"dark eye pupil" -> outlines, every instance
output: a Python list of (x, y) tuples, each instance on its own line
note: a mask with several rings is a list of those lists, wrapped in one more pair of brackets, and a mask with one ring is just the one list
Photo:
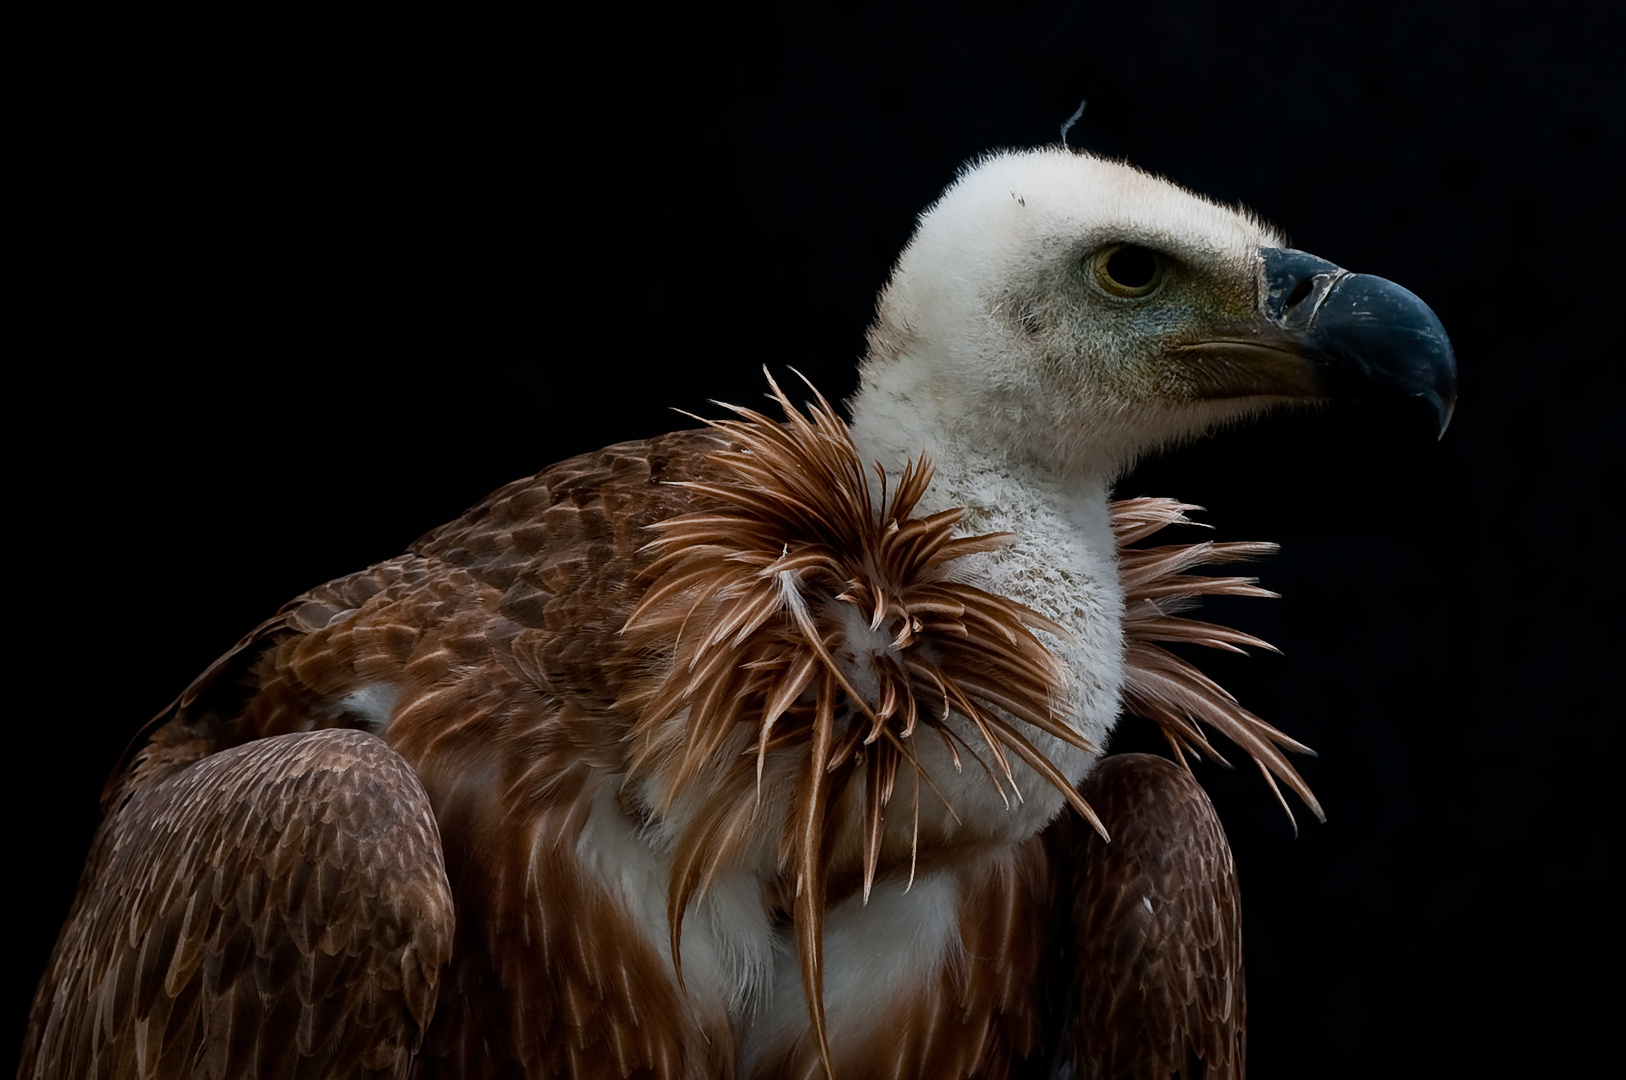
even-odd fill
[(1157, 261), (1154, 253), (1143, 247), (1125, 246), (1113, 253), (1107, 261), (1106, 270), (1113, 280), (1128, 288), (1141, 288), (1152, 282), (1157, 270)]

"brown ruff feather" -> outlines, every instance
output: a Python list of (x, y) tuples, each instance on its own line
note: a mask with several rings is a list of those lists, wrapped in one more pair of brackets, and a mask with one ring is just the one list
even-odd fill
[[(632, 775), (658, 778), (660, 812), (699, 782), (713, 792), (678, 840), (668, 899), (673, 958), (678, 958), (682, 914), (748, 841), (768, 755), (793, 746), (804, 756), (778, 858), (796, 883), (792, 918), (806, 994), (822, 1060), (831, 1068), (822, 997), (822, 927), (834, 812), (853, 781), (861, 779), (863, 890), (867, 899), (879, 860), (884, 815), (903, 767), (911, 769), (917, 836), (919, 785), (932, 786), (911, 747), (922, 730), (941, 737), (958, 763), (960, 748), (979, 762), (1002, 794), (1013, 778), (1008, 753), (1017, 754), (1099, 829), (1095, 815), (1066, 778), (1013, 724), (1011, 716), (1091, 753), (1098, 753), (1055, 708), (1064, 673), (1033, 630), (1065, 636), (1059, 625), (1017, 602), (947, 578), (943, 570), (956, 558), (1009, 544), (1009, 534), (954, 538), (962, 510), (912, 517), (934, 474), (929, 461), (910, 462), (891, 491), (880, 469), (879, 510), (846, 425), (821, 395), (804, 416), (769, 377), (774, 396), (788, 417), (784, 426), (755, 411), (726, 405), (739, 418), (708, 423), (735, 444), (710, 456), (722, 480), (684, 483), (708, 508), (657, 523), (648, 591), (625, 625), (629, 645), (649, 651), (659, 675), (617, 703), (637, 719), (632, 732)], [(854, 619), (891, 639), (888, 647), (858, 655), (849, 631)], [(755, 727), (754, 748), (718, 765), (718, 754), (741, 723)], [(970, 720), (984, 739), (981, 748), (967, 744), (945, 722), (951, 712)], [(855, 688), (853, 674), (864, 665), (876, 688), (872, 697)]]
[(1277, 651), (1268, 643), (1249, 634), (1175, 614), (1205, 596), (1275, 597), (1252, 577), (1199, 575), (1185, 572), (1196, 567), (1265, 556), (1277, 550), (1276, 544), (1255, 542), (1199, 543), (1140, 548), (1130, 546), (1170, 525), (1191, 524), (1184, 512), (1201, 508), (1164, 498), (1135, 498), (1112, 502), (1110, 509), (1118, 550), (1119, 572), (1125, 595), (1125, 678), (1122, 694), (1123, 710), (1156, 721), (1178, 760), (1189, 768), (1186, 753), (1199, 754), (1228, 765), (1200, 731), (1199, 722), (1220, 731), (1249, 754), (1292, 821), (1293, 816), (1276, 781), (1281, 779), (1324, 821), (1325, 814), (1310, 788), (1281, 752), (1314, 753), (1242, 707), (1233, 696), (1186, 661), (1156, 643), (1182, 642), (1235, 652), (1250, 646)]

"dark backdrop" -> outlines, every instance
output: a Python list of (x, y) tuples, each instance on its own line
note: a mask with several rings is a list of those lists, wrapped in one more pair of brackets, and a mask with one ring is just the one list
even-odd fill
[[(877, 3), (854, 15), (768, 14), (760, 6), (516, 19), (491, 13), (119, 17), (51, 26), (16, 42), (36, 63), (10, 168), (24, 179), (11, 393), (13, 782), (6, 1046), (13, 1046), (96, 823), (98, 789), (130, 734), (239, 635), (303, 588), (386, 557), (498, 485), (567, 455), (688, 423), (668, 410), (760, 400), (762, 364), (798, 366), (832, 397), (850, 393), (874, 294), (920, 209), (979, 151), (1048, 142), (1081, 97), (1090, 103), (1072, 141), (1256, 209), (1311, 252), (1403, 282), (1434, 305), (1458, 346), (1463, 396), (1443, 442), (1402, 412), (1353, 406), (1225, 434), (1140, 469), (1119, 490), (1204, 503), (1221, 538), (1279, 540), (1283, 552), (1259, 571), (1283, 600), (1242, 602), (1219, 613), (1281, 644), (1285, 654), (1210, 665), (1247, 704), (1321, 752), (1302, 766), (1330, 813), (1296, 836), (1254, 773), (1200, 769), (1232, 836), (1245, 891), (1253, 1077), (1567, 1074), (1602, 1062), (1619, 1029), (1620, 816), (1608, 734), (1618, 724), (1614, 526), (1620, 452), (1620, 20), (1606, 3), (1283, 5), (1233, 10), (1076, 2), (1005, 6)], [(1153, 745), (1132, 722), (1117, 747)]]

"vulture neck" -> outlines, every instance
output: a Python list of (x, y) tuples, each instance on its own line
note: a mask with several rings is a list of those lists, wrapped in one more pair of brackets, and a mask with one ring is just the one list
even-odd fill
[[(933, 368), (902, 355), (864, 366), (860, 391), (851, 401), (852, 435), (862, 462), (879, 462), (893, 485), (907, 461), (927, 456), (935, 467), (934, 479), (916, 509), (916, 517), (962, 507), (964, 514), (954, 530), (962, 536), (1007, 532), (1014, 542), (1002, 551), (965, 557), (955, 577), (1021, 603), (1056, 621), (1066, 632), (1065, 638), (1041, 637), (1072, 676), (1058, 704), (1085, 738), (1103, 747), (1117, 717), (1123, 673), (1123, 597), (1107, 496), (1114, 467), (1059, 469), (1019, 448), (1043, 443), (1011, 437), (1010, 420), (976, 408), (929, 377)], [(1029, 799), (1018, 814), (989, 811), (1019, 840), (1045, 826), (1062, 805), (1043, 783), (1023, 783)], [(1035, 731), (1032, 738), (1075, 784), (1087, 771), (1091, 758)], [(872, 477), (872, 494), (878, 495), (879, 481)]]
[[(878, 462), (894, 478), (908, 461), (926, 457), (934, 465), (939, 482), (933, 488), (976, 489), (978, 476), (1000, 477), (999, 488), (1013, 483), (1063, 495), (1070, 502), (1104, 506), (1113, 481), (1123, 470), (1120, 454), (1091, 455), (1085, 445), (1061, 445), (1059, 426), (1008, 408), (993, 407), (978, 397), (953, 388), (952, 381), (936, 376), (934, 364), (907, 354), (867, 360), (861, 370), (861, 387), (849, 403), (853, 438), (864, 463)], [(922, 507), (929, 512), (945, 509), (929, 492)]]

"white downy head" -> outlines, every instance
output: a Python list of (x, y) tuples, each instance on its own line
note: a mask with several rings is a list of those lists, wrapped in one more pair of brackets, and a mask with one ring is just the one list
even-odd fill
[(1132, 167), (1059, 148), (993, 154), (970, 165), (925, 213), (880, 298), (859, 394), (852, 404), (860, 444), (890, 465), (925, 451), (946, 465), (960, 448), (978, 455), (1014, 458), (1058, 477), (1109, 481), (1148, 449), (1195, 436), (1230, 418), (1257, 411), (1272, 401), (1268, 396), (1213, 394), (1213, 373), (1169, 350), (1257, 322), (1261, 300), (1261, 248), (1281, 245), (1280, 237), (1246, 212), (1219, 205)]

